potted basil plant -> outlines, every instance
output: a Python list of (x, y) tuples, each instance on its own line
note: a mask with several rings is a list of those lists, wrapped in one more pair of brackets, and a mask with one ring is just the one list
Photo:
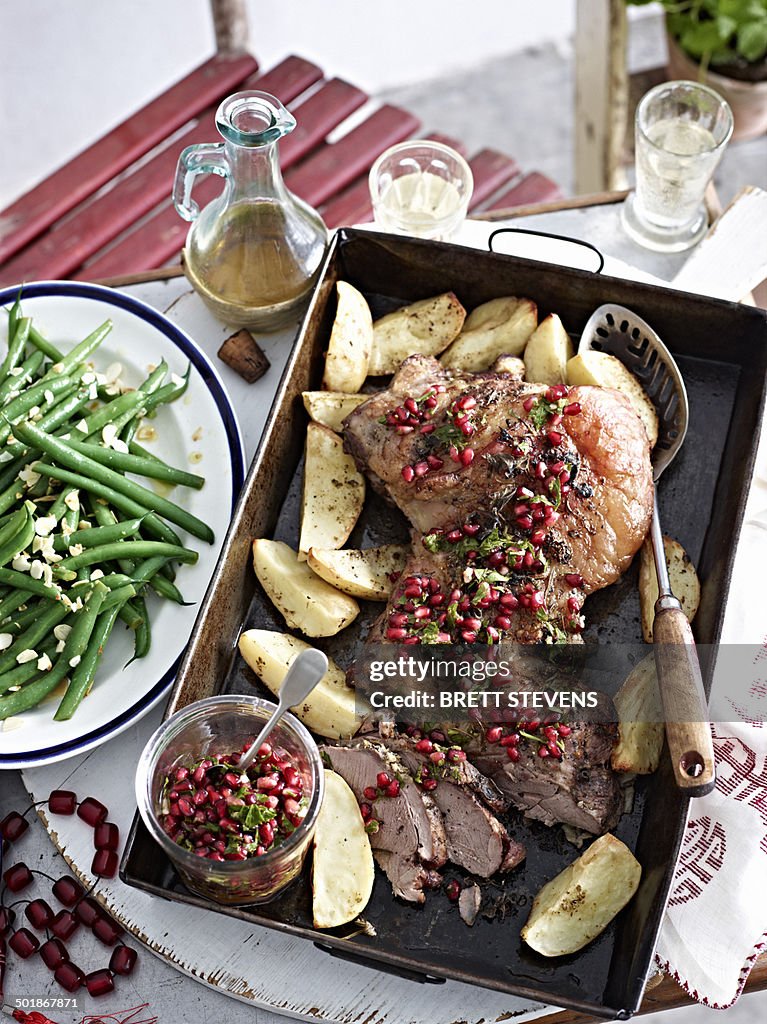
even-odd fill
[[(727, 100), (733, 111), (735, 125), (733, 139), (752, 138), (767, 131), (767, 0), (660, 0), (665, 10), (669, 45), (668, 73), (671, 79), (699, 80), (709, 85)], [(627, 0), (634, 5), (645, 4), (652, 0)]]

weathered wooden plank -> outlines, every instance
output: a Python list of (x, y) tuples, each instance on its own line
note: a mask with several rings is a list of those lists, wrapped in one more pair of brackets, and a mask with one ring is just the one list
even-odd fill
[(377, 156), (390, 146), (410, 136), (418, 129), (420, 122), (413, 114), (391, 105), (384, 105), (376, 111), (365, 121), (334, 144), (326, 144), (290, 172), (286, 177), (288, 187), (312, 205), (320, 206), (370, 168)]
[(147, 153), (190, 119), (234, 89), (258, 68), (257, 62), (248, 54), (236, 58), (216, 57), (203, 64), (159, 97), (148, 104), (0, 213), (0, 264), (6, 260), (44, 230), (140, 157)]
[(341, 79), (335, 78), (328, 81), (319, 89), (304, 101), (294, 112), (298, 123), (294, 131), (280, 143), (281, 166), (286, 169), (302, 159), (324, 140), (327, 135), (348, 116), (365, 103), (368, 97), (364, 91)]
[(557, 184), (547, 177), (539, 172), (533, 172), (526, 175), (519, 181), (497, 196), (485, 207), (485, 211), (508, 208), (536, 203), (542, 203), (556, 200), (562, 197), (562, 193)]
[(490, 148), (482, 150), (469, 161), (474, 179), (474, 191), (468, 207), (472, 210), (480, 206), (501, 187), (519, 174), (519, 168), (516, 160), (512, 157)]
[[(136, 223), (170, 195), (178, 155), (186, 146), (215, 140), (216, 131), (213, 119), (216, 107), (212, 105), (200, 115), (199, 121), (150, 159), (118, 181), (107, 191), (90, 199), (3, 265), (0, 275), (0, 284), (12, 284), (26, 280), (62, 278), (69, 275), (90, 257)], [(249, 78), (241, 85), (274, 93), (287, 103), (323, 77), (321, 68), (302, 58), (291, 56), (269, 71)]]

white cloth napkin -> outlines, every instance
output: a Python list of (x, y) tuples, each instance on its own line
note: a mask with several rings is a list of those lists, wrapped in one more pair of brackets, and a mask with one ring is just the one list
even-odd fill
[[(656, 952), (656, 963), (676, 980), (693, 999), (713, 1008), (727, 1008), (739, 997), (755, 959), (767, 945), (767, 724), (755, 725), (742, 721), (714, 723), (717, 788), (706, 797), (693, 800), (678, 869)], [(764, 595), (767, 576), (767, 420), (763, 423), (754, 479), (749, 494), (743, 529), (739, 538), (722, 639), (723, 644), (763, 645), (765, 658), (753, 666), (753, 684), (767, 704), (767, 620)], [(719, 265), (720, 240), (713, 235), (694, 254), (699, 273), (688, 273), (672, 286), (701, 292), (706, 280), (721, 280), (721, 274), (704, 274), (705, 268)], [(515, 242), (519, 253), (557, 263), (560, 242), (531, 240)], [(499, 226), (467, 221), (456, 241), (486, 249), (489, 232)], [(665, 283), (615, 258), (606, 257), (604, 273), (646, 282)], [(728, 679), (715, 675), (713, 693), (726, 693)], [(561, 261), (568, 264), (573, 254), (562, 247)], [(545, 246), (545, 252), (526, 247)], [(721, 296), (737, 300), (741, 295)]]

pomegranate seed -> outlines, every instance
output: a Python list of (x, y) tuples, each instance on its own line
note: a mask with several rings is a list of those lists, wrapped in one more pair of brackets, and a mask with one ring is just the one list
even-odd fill
[(420, 427), (420, 434), (429, 434), (433, 433), (435, 429), (435, 425), (432, 423), (426, 423)]
[(383, 788), (389, 785), (392, 780), (390, 776), (385, 772), (379, 772), (376, 777), (376, 782), (378, 787)]
[(570, 612), (575, 613), (580, 611), (580, 604), (578, 600), (572, 596), (567, 599), (567, 607)]
[(28, 829), (29, 825), (25, 818), (13, 810), (0, 823), (0, 836), (7, 842), (13, 842), (19, 839)]
[(537, 479), (543, 479), (546, 477), (548, 470), (545, 462), (540, 461), (536, 464), (535, 471), (535, 475)]
[(489, 567), (498, 568), (506, 562), (506, 556), (504, 552), (499, 550), (495, 550), (488, 555), (487, 560)]
[(85, 975), (85, 983), (89, 995), (95, 998), (108, 994), (114, 990), (114, 982), (112, 972), (108, 969), (101, 969)]
[(565, 579), (569, 586), (579, 588), (583, 586), (584, 582), (583, 577), (578, 573), (569, 573), (565, 575)]
[(519, 744), (520, 738), (518, 733), (511, 733), (502, 737), (500, 741), (501, 745), (505, 747), (515, 746)]
[(39, 947), (39, 942), (35, 936), (26, 928), (18, 928), (9, 939), (8, 944), (13, 951), (22, 959), (27, 959), (37, 951)]
[(8, 907), (0, 906), (0, 937), (4, 937), (12, 928), (16, 917), (15, 911)]
[(452, 461), (456, 462), (456, 463), (460, 462), (460, 454), (458, 449), (455, 445), (451, 445), (449, 449), (449, 455)]
[[(94, 829), (94, 845), (96, 849), (102, 848), (105, 849), (117, 850), (119, 846), (119, 830), (117, 825), (112, 822), (103, 822)], [(207, 801), (207, 793), (204, 793), (204, 797)]]
[(199, 785), (203, 782), (206, 776), (206, 769), (201, 765), (195, 769), (192, 777), (194, 782)]
[(461, 636), (465, 643), (472, 643), (476, 642), (477, 636), (476, 632), (469, 630), (461, 630)]
[(376, 788), (370, 786), (363, 789), (363, 794), (367, 800), (374, 801), (377, 797), (378, 793)]
[(441, 459), (433, 455), (428, 455), (427, 460), (428, 464), (431, 469), (439, 469), (443, 467), (444, 463)]
[(545, 518), (545, 512), (543, 507), (537, 506), (532, 512), (534, 522), (542, 522)]
[(446, 536), (447, 541), (452, 544), (458, 543), (462, 538), (463, 535), (461, 529), (455, 529), (448, 532)]
[(35, 929), (41, 930), (48, 927), (54, 916), (51, 908), (45, 900), (41, 899), (35, 899), (29, 903), (25, 909), (25, 916)]
[(62, 815), (71, 815), (75, 813), (77, 802), (77, 798), (74, 792), (63, 790), (55, 790), (49, 795), (48, 802), (48, 808), (51, 813)]
[(409, 465), (405, 465), (401, 470), (401, 474), (405, 482), (409, 483), (413, 481), (415, 474), (413, 467)]
[(93, 797), (88, 797), (81, 802), (77, 810), (77, 815), (90, 826), (94, 828), (106, 820), (108, 813), (108, 808)]
[(180, 782), (188, 779), (190, 773), (188, 768), (184, 766), (180, 766), (175, 770), (174, 774), (174, 778), (176, 782)]
[(404, 596), (407, 598), (420, 598), (422, 594), (422, 588), (420, 583), (414, 583), (405, 587)]
[(431, 409), (435, 408), (437, 404), (437, 400), (434, 395), (430, 395), (425, 401), (425, 406)]
[(360, 804), (360, 810), (362, 818), (366, 821), (372, 816), (372, 807), (370, 803), (364, 802)]
[(456, 763), (461, 762), (467, 759), (466, 753), (461, 748), (450, 748), (447, 752), (447, 758), (449, 762)]
[(537, 400), (535, 396), (529, 396), (523, 403), (523, 407), (526, 412), (530, 412), (532, 409), (536, 401)]
[[(568, 484), (570, 480), (570, 475), (569, 471), (565, 469), (561, 471), (558, 477), (559, 481), (564, 489), (564, 485)], [(563, 488), (562, 493), (566, 493)]]
[(300, 805), (295, 799), (288, 798), (283, 801), (283, 808), (286, 814), (290, 817), (295, 817), (299, 816), (301, 809)]
[(448, 898), (451, 902), (456, 902), (459, 898), (461, 891), (461, 886), (457, 880), (450, 880), (445, 887), (445, 891)]
[(533, 519), (530, 514), (526, 514), (517, 518), (517, 524), (521, 530), (528, 530), (532, 529), (533, 525)]
[(463, 624), (467, 629), (472, 630), (477, 630), (481, 629), (482, 623), (481, 619), (472, 617), (470, 618), (465, 618)]
[(52, 938), (47, 941), (41, 946), (39, 951), (41, 958), (45, 964), (50, 970), (54, 970), (63, 963), (69, 961), (69, 956), (65, 945), (57, 938)]
[(557, 413), (549, 415), (547, 422), (550, 427), (555, 427), (561, 424), (562, 420), (562, 416)]
[(389, 617), (389, 625), (393, 627), (401, 627), (407, 625), (408, 619), (407, 615), (402, 613), (392, 613)]
[(499, 604), (505, 608), (510, 609), (518, 608), (519, 602), (516, 596), (510, 593), (503, 593), (499, 599)]
[(530, 606), (533, 610), (537, 610), (543, 608), (545, 601), (545, 595), (543, 591), (535, 591), (530, 596)]
[(396, 628), (388, 627), (386, 633), (386, 638), (395, 641), (403, 640), (406, 638), (407, 634), (406, 630), (401, 628)]
[(471, 447), (467, 447), (461, 452), (460, 457), (461, 464), (465, 467), (469, 465), (473, 462), (475, 455), (474, 451)]
[(68, 960), (57, 967), (54, 973), (54, 977), (57, 983), (68, 992), (76, 992), (85, 982), (85, 975), (77, 966)]
[(567, 405), (563, 408), (563, 414), (568, 416), (581, 414), (582, 408), (580, 402), (574, 402)]
[(433, 749), (433, 745), (431, 740), (427, 738), (423, 738), (416, 743), (416, 750), (421, 753), (427, 754), (431, 753)]
[(515, 763), (519, 761), (521, 756), (519, 751), (517, 747), (510, 747), (512, 746), (506, 748), (507, 758)]
[(112, 946), (124, 933), (124, 929), (116, 922), (110, 918), (105, 916), (100, 916), (94, 923), (92, 927), (93, 934), (105, 945)]
[(260, 842), (267, 846), (272, 844), (274, 840), (274, 827), (271, 822), (267, 822), (260, 825), (258, 829)]
[(74, 909), (74, 913), (80, 923), (87, 927), (92, 928), (97, 920), (103, 916), (100, 906), (90, 897), (86, 897), (78, 903)]
[(551, 429), (548, 430), (546, 435), (549, 442), (553, 447), (557, 447), (561, 444), (562, 440), (562, 433), (556, 430)]
[(486, 732), (486, 739), (488, 743), (495, 744), (499, 742), (504, 734), (501, 726), (492, 726)]
[(32, 882), (32, 874), (28, 867), (21, 861), (6, 870), (3, 876), (6, 886), (9, 891), (15, 893), (20, 891)]
[(507, 616), (503, 615), (499, 615), (495, 617), (494, 623), (497, 628), (501, 630), (507, 630), (511, 628), (511, 619)]
[(546, 758), (550, 756), (550, 753), (547, 747), (543, 745), (539, 745), (537, 753), (540, 758)]
[(91, 870), (94, 875), (107, 879), (112, 878), (116, 875), (119, 859), (115, 849), (97, 849), (92, 862)]
[(436, 593), (430, 597), (429, 602), (432, 607), (438, 607), (442, 605), (445, 601), (445, 595), (440, 593)]
[(425, 460), (417, 463), (413, 466), (414, 473), (416, 477), (423, 477), (428, 473), (429, 469), (429, 464)]
[(427, 778), (422, 781), (422, 787), (425, 791), (430, 792), (436, 789), (438, 783), (436, 779)]
[(404, 402), (404, 407), (409, 411), (414, 414), (418, 413), (418, 406), (413, 398), (407, 398)]
[(385, 793), (386, 797), (390, 798), (394, 798), (400, 796), (400, 785), (399, 781), (395, 778), (385, 789)]
[(558, 732), (561, 737), (566, 737), (572, 734), (572, 728), (565, 724), (560, 724), (558, 727)]
[[(532, 531), (530, 539), (531, 543), (536, 547), (542, 546), (546, 538), (547, 534), (545, 528), (539, 528)], [(530, 564), (532, 565), (533, 560), (531, 555)]]
[(124, 945), (120, 945), (115, 948), (110, 959), (109, 968), (114, 974), (125, 976), (131, 974), (136, 964), (138, 957), (137, 952), (133, 949)]

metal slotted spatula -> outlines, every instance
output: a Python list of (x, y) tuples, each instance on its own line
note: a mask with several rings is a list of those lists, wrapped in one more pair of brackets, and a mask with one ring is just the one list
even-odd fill
[[(696, 648), (689, 622), (670, 586), (660, 524), (656, 492), (650, 533), (660, 595), (656, 603), (653, 631), (657, 672), (666, 725), (666, 733), (675, 778), (679, 787), (689, 796), (701, 796), (711, 791), (715, 783), (714, 753), (706, 700)], [(621, 305), (607, 304), (597, 308), (586, 324), (579, 345), (579, 354), (590, 349), (614, 355), (637, 377), (654, 406), (659, 419), (658, 439), (652, 454), (653, 474), (655, 484), (680, 449), (687, 431), (689, 410), (685, 386), (674, 359), (654, 330), (637, 315)]]

